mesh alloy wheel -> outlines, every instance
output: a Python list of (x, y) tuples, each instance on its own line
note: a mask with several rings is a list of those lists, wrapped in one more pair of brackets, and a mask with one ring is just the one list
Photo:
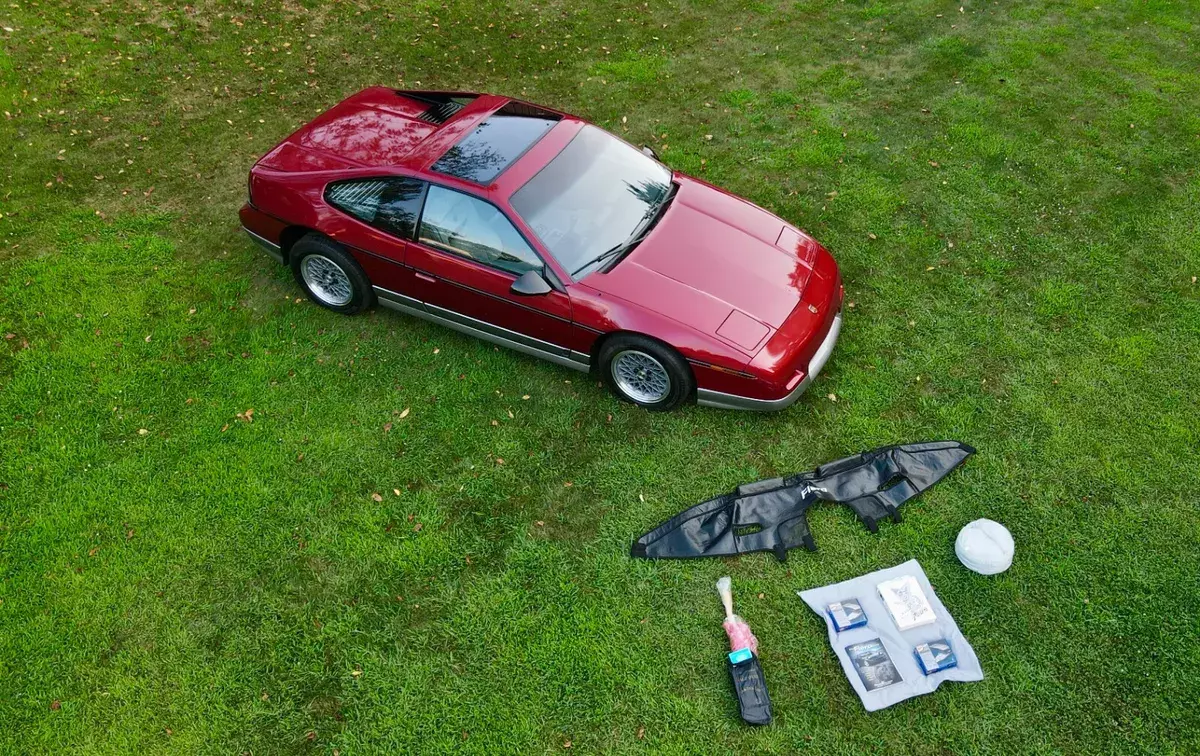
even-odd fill
[(324, 304), (334, 307), (346, 306), (353, 298), (353, 287), (344, 270), (332, 260), (320, 254), (311, 254), (301, 260), (301, 274), (310, 291)]
[(640, 404), (652, 405), (662, 401), (671, 392), (671, 380), (667, 369), (654, 357), (640, 350), (627, 349), (616, 354), (611, 361), (611, 371), (613, 380), (619, 389), (632, 400)]
[(640, 333), (625, 332), (614, 334), (604, 339), (599, 349), (596, 370), (597, 374), (617, 397), (651, 411), (666, 411), (676, 409), (695, 396), (695, 379), (690, 366), (680, 353), (668, 344)]
[(371, 282), (359, 264), (347, 250), (331, 239), (315, 232), (310, 232), (301, 238), (285, 252), (295, 279), (304, 290), (310, 300), (323, 307), (342, 314), (353, 315), (369, 308), (376, 302)]

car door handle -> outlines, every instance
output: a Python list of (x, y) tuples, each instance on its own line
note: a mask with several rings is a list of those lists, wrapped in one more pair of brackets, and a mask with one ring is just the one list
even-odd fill
[(438, 280), (434, 277), (417, 271), (415, 273), (415, 277), (419, 280), (430, 283), (434, 283)]

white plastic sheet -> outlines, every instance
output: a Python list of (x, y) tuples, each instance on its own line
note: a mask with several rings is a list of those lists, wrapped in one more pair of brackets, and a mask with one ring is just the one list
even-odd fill
[[(911, 560), (900, 565), (839, 583), (796, 593), (825, 621), (831, 645), (848, 679), (868, 711), (875, 711), (915, 696), (932, 692), (944, 681), (978, 681), (984, 678), (978, 658), (948, 611), (938, 598), (918, 562)], [(906, 575), (915, 576), (936, 615), (936, 622), (903, 632), (897, 628), (879, 595), (877, 585), (881, 582)], [(867, 690), (845, 647), (879, 638), (903, 680), (885, 687)], [(925, 676), (914, 657), (914, 646), (944, 637), (950, 642), (959, 663), (956, 667)], [(858, 598), (867, 615), (869, 624), (838, 633), (825, 609), (830, 602)]]

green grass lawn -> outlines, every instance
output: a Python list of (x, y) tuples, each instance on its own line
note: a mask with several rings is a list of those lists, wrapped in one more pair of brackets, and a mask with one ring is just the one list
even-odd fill
[[(1182, 753), (1200, 750), (1200, 511), (1200, 172), (1200, 5), (1162, 0), (687, 2), (198, 2), (171, 11), (155, 2), (14, 0), (0, 6), (0, 752), (539, 752)], [(841, 263), (849, 306), (841, 343), (815, 388), (791, 410), (769, 416), (692, 408), (660, 416), (617, 402), (591, 379), (385, 310), (346, 319), (306, 302), (289, 275), (240, 234), (237, 216), (250, 164), (292, 129), (355, 90), (374, 84), (497, 91), (579, 113), (637, 143), (652, 143), (669, 164), (747, 197), (815, 234)], [(629, 560), (630, 540), (677, 511), (745, 481), (795, 471), (879, 445), (948, 437), (980, 449), (965, 467), (870, 536), (843, 507), (812, 512), (819, 553), (662, 563)], [(823, 626), (794, 591), (845, 579), (917, 557), (981, 659), (986, 677), (867, 715), (830, 653)], [(737, 605), (758, 634), (777, 719), (769, 729), (742, 727), (729, 686), (714, 579), (731, 573)], [(984, 579), (958, 565), (951, 544), (962, 524), (986, 515), (1010, 526), (1018, 554), (1008, 574)]]

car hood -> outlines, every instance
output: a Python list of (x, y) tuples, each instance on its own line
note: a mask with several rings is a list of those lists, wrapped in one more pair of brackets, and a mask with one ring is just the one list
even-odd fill
[(633, 302), (727, 342), (750, 355), (758, 349), (796, 307), (811, 275), (817, 248), (816, 242), (769, 212), (697, 180), (677, 175), (678, 190), (672, 203), (648, 237), (632, 253), (608, 272), (587, 276), (588, 286)]

